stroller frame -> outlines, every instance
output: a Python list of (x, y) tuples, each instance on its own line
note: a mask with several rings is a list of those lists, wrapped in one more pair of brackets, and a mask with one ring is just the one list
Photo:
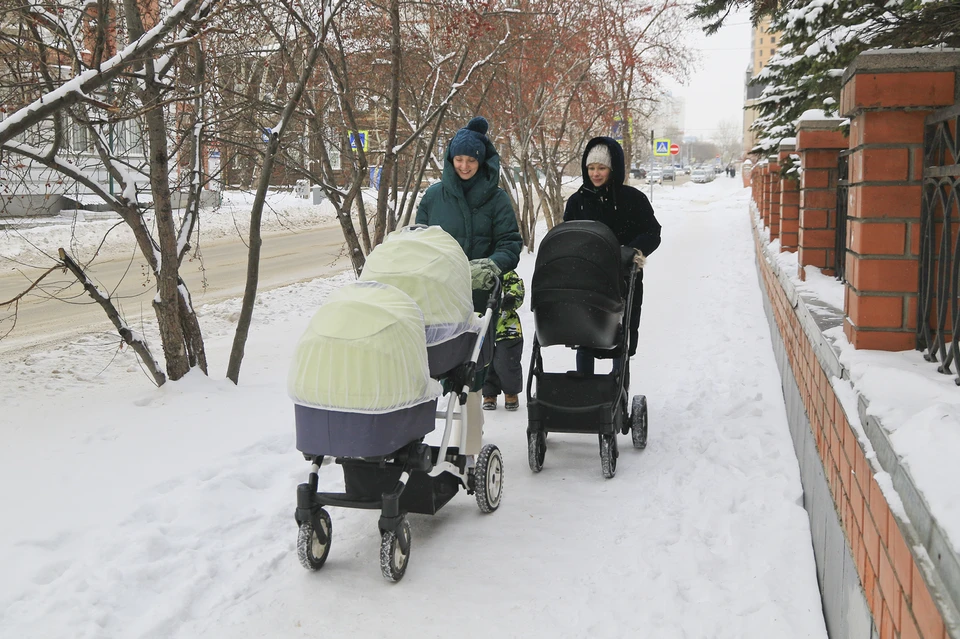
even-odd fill
[(526, 387), (528, 419), (527, 436), (529, 466), (534, 473), (541, 472), (545, 458), (547, 434), (551, 432), (598, 434), (602, 473), (607, 479), (615, 476), (619, 451), (616, 433), (626, 434), (632, 430), (633, 447), (640, 449), (645, 448), (647, 439), (647, 408), (645, 395), (634, 396), (632, 402), (628, 402), (630, 373), (629, 356), (630, 326), (638, 267), (631, 261), (627, 275), (628, 285), (618, 342), (611, 351), (619, 352), (622, 359), (619, 371), (607, 374), (585, 374), (574, 371), (559, 373), (548, 373), (544, 371), (540, 342), (535, 333)]
[[(307, 481), (298, 485), (295, 517), (299, 530), (297, 549), (301, 564), (307, 569), (318, 570), (323, 567), (329, 553), (333, 533), (327, 506), (380, 511), (378, 526), (381, 536), (380, 564), (383, 576), (394, 583), (404, 576), (410, 556), (411, 534), (406, 515), (412, 513), (433, 515), (456, 495), (460, 488), (475, 496), (480, 510), (487, 514), (499, 508), (502, 492), (503, 464), (501, 451), (493, 443), (480, 446), (483, 422), (478, 393), (469, 392), (485, 340), (492, 339), (493, 318), (499, 301), (499, 283), (490, 293), (470, 358), (444, 375), (446, 408), (434, 411), (435, 419), (445, 421), (441, 444), (437, 446), (426, 445), (421, 437), (386, 455), (371, 457), (335, 457), (327, 455), (303, 455), (311, 464)], [(343, 469), (345, 489), (342, 493), (318, 492), (320, 467), (331, 458)]]

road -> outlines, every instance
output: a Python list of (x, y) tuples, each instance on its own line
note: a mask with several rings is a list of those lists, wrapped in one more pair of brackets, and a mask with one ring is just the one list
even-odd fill
[[(101, 307), (91, 300), (73, 276), (58, 271), (47, 276), (42, 287), (21, 300), (14, 325), (9, 312), (0, 313), (0, 354), (60, 341), (77, 333), (79, 329), (110, 325)], [(263, 291), (297, 282), (335, 274), (350, 268), (340, 226), (334, 225), (308, 230), (278, 232), (264, 236), (261, 252), (259, 290)], [(246, 279), (247, 247), (238, 237), (201, 246), (201, 258), (194, 257), (185, 259), (181, 272), (196, 306), (242, 296)], [(96, 262), (87, 270), (104, 292), (108, 291), (128, 323), (135, 325), (143, 312), (153, 317), (151, 302), (156, 292), (155, 282), (144, 260), (124, 258)], [(0, 272), (0, 301), (9, 300), (24, 290), (29, 281), (18, 271)]]

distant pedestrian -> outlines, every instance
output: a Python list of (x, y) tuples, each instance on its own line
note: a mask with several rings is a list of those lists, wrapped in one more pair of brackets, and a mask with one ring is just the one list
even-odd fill
[(519, 407), (519, 395), (523, 386), (522, 358), (523, 344), (522, 326), (517, 311), (524, 301), (525, 290), (523, 281), (515, 271), (509, 271), (502, 276), (503, 296), (497, 326), (493, 360), (487, 371), (487, 375), (482, 388), (483, 410), (495, 410), (497, 406), (497, 397), (503, 391), (505, 410), (514, 411)]

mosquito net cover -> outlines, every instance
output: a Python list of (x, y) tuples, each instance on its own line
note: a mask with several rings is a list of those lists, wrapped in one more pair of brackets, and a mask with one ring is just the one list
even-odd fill
[(438, 397), (441, 393), (441, 385), (429, 375), (423, 318), (420, 309), (410, 296), (393, 286), (376, 282), (357, 282), (343, 287), (332, 293), (315, 314), (297, 346), (288, 379), (288, 391), (295, 403), (310, 407), (352, 412), (385, 413), (416, 405)]
[(427, 345), (431, 346), (448, 340), (465, 332), (479, 330), (480, 321), (473, 308), (470, 268), (466, 255), (453, 237), (437, 226), (412, 226), (398, 230), (388, 235), (384, 242), (373, 250), (367, 259), (360, 277), (360, 281), (377, 281), (397, 287), (413, 298), (423, 312)]

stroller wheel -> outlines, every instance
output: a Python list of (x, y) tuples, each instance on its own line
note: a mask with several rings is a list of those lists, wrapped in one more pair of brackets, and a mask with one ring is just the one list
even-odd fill
[(546, 433), (542, 431), (528, 433), (528, 462), (531, 470), (536, 473), (541, 471), (544, 463), (546, 448)]
[(611, 434), (600, 434), (600, 452), (602, 472), (605, 478), (609, 479), (614, 477), (616, 473), (618, 450), (616, 433)]
[(633, 446), (638, 449), (643, 449), (647, 446), (648, 421), (647, 404), (645, 396), (639, 395), (633, 397), (631, 417), (631, 425)]
[(411, 533), (407, 519), (403, 517), (396, 531), (382, 531), (380, 558), (381, 571), (384, 577), (390, 581), (397, 582), (403, 578), (410, 557)]
[(332, 528), (330, 516), (325, 509), (319, 509), (316, 520), (321, 527), (325, 538), (325, 542), (321, 542), (312, 522), (305, 522), (300, 525), (297, 544), (297, 551), (299, 560), (302, 566), (309, 570), (319, 570), (324, 564), (329, 554), (332, 537)]
[(503, 489), (503, 462), (501, 453), (497, 446), (488, 443), (482, 448), (478, 457), (474, 471), (475, 477), (475, 493), (478, 506), (482, 512), (487, 513), (493, 512), (499, 507)]

